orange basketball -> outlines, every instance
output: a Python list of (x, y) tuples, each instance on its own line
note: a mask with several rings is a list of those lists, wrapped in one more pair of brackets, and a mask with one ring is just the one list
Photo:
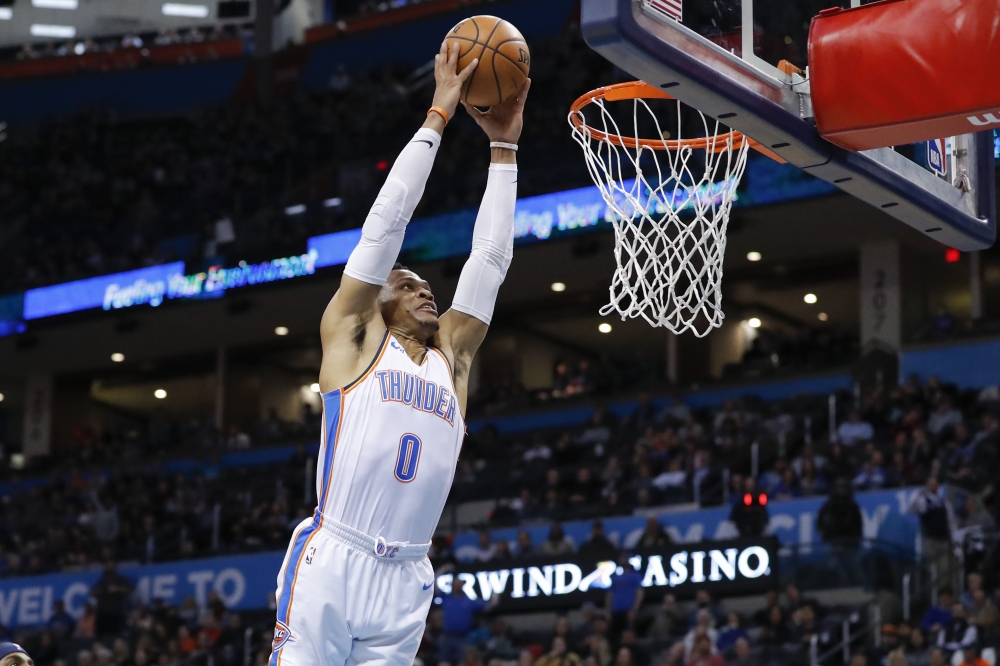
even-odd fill
[(459, 72), (478, 56), (480, 61), (476, 70), (464, 86), (461, 100), (478, 107), (489, 107), (504, 101), (519, 90), (528, 76), (530, 65), (530, 51), (522, 35), (511, 23), (494, 16), (480, 15), (459, 22), (448, 34), (445, 41), (449, 49), (457, 42), (460, 46)]

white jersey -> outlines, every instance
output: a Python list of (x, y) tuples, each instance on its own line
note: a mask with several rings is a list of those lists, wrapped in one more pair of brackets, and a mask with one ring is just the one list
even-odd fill
[(372, 363), (359, 379), (343, 388), (323, 394), (323, 429), (317, 474), (318, 507), (323, 517), (331, 518), (368, 535), (384, 537), (389, 542), (429, 543), (450, 491), (465, 430), (454, 387), (450, 366), (441, 351), (430, 347), (420, 364), (414, 363), (388, 330)]

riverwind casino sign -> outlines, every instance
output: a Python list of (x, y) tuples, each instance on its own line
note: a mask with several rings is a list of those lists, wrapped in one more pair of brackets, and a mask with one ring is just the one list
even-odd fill
[[(436, 585), (439, 595), (452, 594), (455, 579), (463, 580), (462, 592), (473, 600), (489, 601), (499, 596), (499, 611), (558, 609), (578, 607), (587, 600), (602, 604), (604, 595), (611, 586), (613, 575), (622, 573), (622, 567), (615, 562), (591, 562), (572, 557), (539, 557), (513, 560), (508, 567), (489, 562), (460, 566), (456, 572), (438, 575)], [(658, 598), (669, 592), (681, 597), (694, 595), (698, 589), (707, 589), (714, 597), (763, 593), (777, 584), (777, 541), (771, 538), (704, 543), (700, 549), (698, 544), (677, 545), (662, 549), (637, 551), (627, 562), (640, 576), (648, 598)]]

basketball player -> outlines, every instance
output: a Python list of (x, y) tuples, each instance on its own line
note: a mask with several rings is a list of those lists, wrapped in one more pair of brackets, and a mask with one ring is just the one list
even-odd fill
[(425, 123), (398, 157), (363, 226), (361, 240), (349, 258), (342, 281), (321, 321), (323, 356), (320, 374), (323, 404), (323, 435), (317, 468), (318, 507), (314, 515), (296, 528), (278, 579), (276, 627), (270, 666), (330, 666), (359, 663), (412, 665), (434, 593), (434, 575), (426, 554), (451, 486), (463, 437), (470, 364), (490, 324), (497, 293), (512, 258), (517, 175), (515, 155), (529, 82), (515, 96), (485, 113), (465, 107), (490, 138), (492, 155), (485, 195), (476, 221), (471, 255), (461, 275), (451, 309), (441, 316), (429, 284), (412, 271), (395, 266), (407, 223), (420, 199), (448, 119), (454, 116), (463, 84), (478, 62), (457, 73), (458, 50), (442, 48), (435, 60), (436, 92)]
[(0, 642), (0, 666), (34, 666), (34, 662), (25, 650), (19, 644), (8, 642)]

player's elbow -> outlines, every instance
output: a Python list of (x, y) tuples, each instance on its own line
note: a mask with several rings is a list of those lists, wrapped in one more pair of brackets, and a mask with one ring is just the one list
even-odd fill
[(408, 186), (400, 180), (390, 177), (383, 186), (366, 219), (362, 229), (362, 240), (377, 243), (383, 242), (394, 233), (402, 233), (405, 227), (406, 221), (403, 214), (403, 208), (408, 195)]
[(505, 278), (508, 269), (512, 260), (512, 248), (503, 248), (491, 243), (474, 243), (470, 257), (474, 258), (479, 261), (484, 265), (494, 269), (500, 274), (501, 280)]

